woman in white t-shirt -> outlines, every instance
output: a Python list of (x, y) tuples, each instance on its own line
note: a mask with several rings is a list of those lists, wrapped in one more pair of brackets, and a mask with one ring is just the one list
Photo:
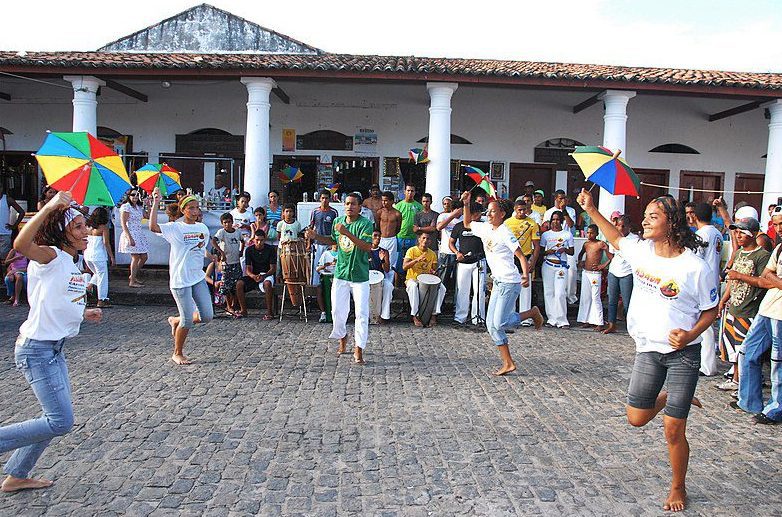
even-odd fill
[(82, 212), (70, 207), (71, 192), (58, 192), (22, 229), (14, 243), (14, 249), (28, 258), (28, 298), (30, 309), (27, 320), (21, 325), (14, 352), (16, 366), (25, 376), (41, 406), (43, 413), (40, 417), (0, 428), (0, 453), (14, 451), (3, 468), (7, 476), (2, 483), (2, 492), (14, 492), (25, 489), (44, 488), (53, 484), (51, 480), (28, 478), (29, 473), (52, 439), (66, 434), (71, 430), (74, 421), (69, 376), (63, 348), (66, 340), (78, 334), (82, 319), (98, 322), (102, 315), (101, 309), (86, 309), (86, 280), (74, 262), (77, 253), (87, 247), (88, 228)]
[(174, 340), (174, 351), (171, 359), (176, 365), (190, 364), (189, 360), (183, 353), (184, 344), (190, 329), (197, 323), (207, 323), (213, 319), (213, 307), (203, 268), (203, 262), (205, 255), (213, 261), (217, 258), (208, 252), (207, 247), (210, 237), (208, 227), (199, 220), (201, 214), (197, 199), (192, 196), (187, 196), (180, 201), (179, 206), (184, 217), (174, 222), (169, 222), (161, 225), (157, 224), (157, 210), (161, 196), (158, 188), (153, 191), (153, 202), (149, 222), (149, 228), (153, 233), (160, 234), (170, 245), (169, 271), (170, 277), (170, 289), (178, 307), (179, 316), (168, 318)]
[[(498, 200), (490, 202), (486, 214), (486, 222), (472, 221), (472, 214), (475, 207), (470, 205), (471, 199), (470, 190), (461, 194), (461, 199), (464, 204), (464, 227), (472, 231), (473, 235), (479, 237), (483, 244), (487, 262), (492, 274), (493, 285), (486, 317), (487, 330), (497, 346), (503, 362), (502, 367), (493, 373), (499, 376), (512, 372), (517, 368), (509, 350), (507, 334), (504, 330), (532, 317), (538, 330), (543, 325), (543, 318), (538, 308), (534, 306), (531, 310), (520, 313), (514, 311), (522, 286), (527, 287), (530, 281), (527, 261), (519, 246), (517, 239), (504, 223), (506, 216), (512, 212), (512, 207), (505, 206)], [(514, 256), (519, 259), (522, 269), (521, 275), (514, 262)]]
[[(598, 211), (589, 192), (583, 190), (577, 200), (613, 247), (618, 250), (631, 267), (634, 278), (633, 293), (627, 316), (628, 331), (636, 344), (636, 356), (628, 390), (627, 417), (630, 424), (637, 427), (644, 426), (662, 410), (672, 472), (671, 490), (662, 508), (667, 511), (684, 510), (686, 498), (685, 480), (689, 455), (689, 445), (685, 436), (687, 418), (691, 404), (701, 405), (694, 395), (699, 374), (700, 362), (701, 335), (712, 323), (717, 316), (718, 295), (708, 265), (693, 252), (702, 243), (687, 225), (684, 209), (675, 199), (667, 196), (656, 198), (647, 205), (643, 221), (643, 241), (634, 241), (627, 238)], [(668, 391), (661, 391), (664, 383)]]

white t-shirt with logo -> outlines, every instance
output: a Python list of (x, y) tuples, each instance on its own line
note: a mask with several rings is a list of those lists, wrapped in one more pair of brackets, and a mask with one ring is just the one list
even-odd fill
[[(552, 206), (544, 213), (543, 218), (543, 222), (549, 222), (553, 213), (556, 211), (563, 211)], [(576, 221), (576, 214), (575, 209), (569, 206), (564, 207), (566, 208), (568, 214), (575, 224)], [(562, 221), (562, 226), (563, 230), (570, 230), (570, 225), (567, 223), (565, 218), (563, 216)]]
[(509, 229), (503, 223), (495, 229), (490, 223), (478, 222), (471, 222), (470, 229), (475, 236), (481, 238), (484, 248), (488, 265), (491, 270), (492, 278), (500, 282), (521, 283), (521, 275), (515, 265), (514, 260), (514, 253), (519, 247), (518, 241)]
[(170, 245), (169, 263), (170, 283), (170, 288), (185, 288), (196, 284), (206, 277), (203, 269), (206, 246), (209, 239), (209, 231), (207, 226), (202, 223), (187, 224), (181, 220), (160, 225), (161, 235)]
[[(247, 206), (247, 210), (242, 214), (237, 207), (229, 211), (233, 218), (234, 225), (238, 226), (240, 225), (244, 226), (245, 225), (249, 226), (255, 219), (252, 208)], [(242, 237), (246, 239), (250, 234), (250, 230), (242, 227), (241, 231)]]
[(713, 225), (706, 225), (694, 232), (708, 245), (698, 249), (697, 254), (706, 261), (711, 270), (713, 282), (715, 286), (720, 286), (720, 264), (723, 241), (722, 235)]
[[(451, 220), (441, 231), (441, 233), (438, 252), (442, 254), (454, 255), (449, 246), (449, 242), (453, 228), (458, 223), (462, 221), (462, 217), (460, 216)], [(439, 214), (436, 223), (437, 226), (453, 214), (444, 212)]]
[[(671, 258), (661, 257), (655, 254), (653, 241), (647, 240), (633, 240), (625, 237), (618, 242), (623, 256), (631, 265), (634, 277), (633, 293), (627, 317), (628, 332), (635, 342), (637, 352), (657, 352), (665, 354), (676, 351), (667, 343), (670, 332), (675, 329), (691, 330), (699, 319), (701, 312), (715, 307), (719, 300), (719, 294), (708, 265), (688, 248), (679, 256)], [(702, 337), (698, 336), (691, 344), (699, 343)]]
[[(609, 265), (608, 272), (619, 278), (632, 274), (632, 269), (628, 261), (623, 256), (622, 252), (609, 244), (609, 252), (613, 254), (613, 258)], [(625, 238), (635, 241), (639, 240), (639, 238), (636, 234), (630, 233)]]
[[(574, 239), (571, 232), (563, 229), (564, 230), (558, 231), (548, 230), (541, 235), (540, 244), (541, 249), (545, 251), (553, 249), (559, 249), (574, 248)], [(544, 255), (544, 261), (550, 264), (557, 264), (555, 256), (549, 255)], [(568, 255), (563, 253), (559, 260), (567, 263)]]
[(86, 304), (86, 291), (87, 281), (70, 254), (52, 246), (57, 256), (46, 265), (30, 260), (27, 270), (28, 285), (27, 291), (30, 309), (27, 319), (20, 327), (20, 335), (26, 338), (38, 340), (55, 341), (76, 336), (79, 332)]

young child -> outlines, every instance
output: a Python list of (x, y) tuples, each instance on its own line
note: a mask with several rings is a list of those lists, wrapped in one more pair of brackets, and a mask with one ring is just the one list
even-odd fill
[(22, 290), (27, 286), (27, 268), (29, 261), (26, 257), (15, 250), (11, 249), (2, 264), (7, 267), (7, 273), (5, 277), (5, 284), (9, 299), (5, 303), (15, 307), (19, 306)]
[(279, 238), (280, 245), (287, 242), (300, 240), (300, 235), (302, 231), (300, 222), (295, 219), (296, 207), (292, 204), (286, 204), (283, 210), (283, 220), (279, 221), (276, 228)]
[(244, 245), (244, 241), (240, 232), (235, 226), (233, 216), (227, 211), (220, 216), (221, 227), (212, 238), (212, 245), (221, 261), (222, 277), (221, 282), (217, 289), (219, 294), (223, 295), (226, 300), (226, 311), (230, 316), (242, 317), (236, 304), (236, 282), (243, 276), (240, 261)]
[(331, 284), (336, 264), (337, 245), (335, 244), (322, 253), (317, 263), (316, 270), (321, 277), (321, 281), (317, 287), (318, 305), (327, 309), (321, 312), (319, 323), (331, 322), (331, 316), (330, 291)]
[(369, 255), (370, 265), (370, 270), (376, 270), (382, 272), (384, 276), (382, 284), (382, 295), (380, 319), (377, 323), (387, 323), (390, 319), (390, 309), (393, 296), (393, 284), (387, 274), (391, 271), (390, 260), (390, 253), (385, 249), (380, 247), (381, 234), (380, 230), (373, 230), (372, 241), (372, 248)]
[(115, 261), (108, 230), (109, 214), (105, 207), (97, 207), (87, 219), (87, 225), (89, 229), (87, 247), (84, 252), (84, 261), (93, 273), (89, 285), (94, 285), (97, 292), (97, 307), (106, 308), (111, 306), (108, 296), (109, 282), (108, 267), (114, 265)]
[(609, 254), (608, 247), (604, 241), (597, 240), (598, 230), (596, 224), (589, 224), (587, 228), (586, 235), (587, 239), (578, 257), (579, 265), (582, 269), (580, 302), (577, 320), (584, 328), (595, 326), (595, 331), (602, 331), (604, 322), (601, 296), (602, 278), (602, 271), (607, 267), (608, 263), (602, 264), (603, 253)]

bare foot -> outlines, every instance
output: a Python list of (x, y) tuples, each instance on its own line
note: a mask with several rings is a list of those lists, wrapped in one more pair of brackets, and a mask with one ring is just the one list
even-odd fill
[(171, 359), (175, 364), (180, 365), (187, 365), (192, 364), (190, 360), (183, 355), (179, 354), (173, 354), (171, 358)]
[(168, 317), (168, 322), (171, 327), (171, 335), (175, 337), (176, 330), (179, 324), (179, 321), (177, 317)]
[(40, 489), (49, 487), (53, 485), (53, 481), (44, 479), (39, 479), (25, 478), (27, 479), (18, 478), (8, 475), (2, 483), (0, 490), (9, 493), (27, 489)]
[(129, 287), (134, 288), (142, 288), (143, 286), (144, 285), (138, 282), (133, 282), (135, 283), (129, 283)]
[(365, 362), (363, 359), (362, 350), (360, 347), (356, 346), (355, 348), (354, 346), (354, 351), (353, 355), (355, 363), (361, 365), (365, 364)]
[(423, 327), (423, 323), (421, 321), (417, 316), (413, 316), (412, 318), (414, 326), (419, 327)]
[(341, 338), (339, 342), (339, 346), (336, 354), (338, 357), (346, 352), (346, 348), (347, 340), (346, 338)]
[(534, 324), (535, 330), (540, 330), (543, 326), (545, 321), (538, 307), (537, 306), (532, 309), (533, 313), (532, 317)]
[(498, 370), (494, 372), (495, 377), (496, 376), (502, 376), (507, 374), (516, 370), (516, 366), (514, 362), (512, 362), (508, 365), (504, 365)]
[(604, 326), (596, 325), (594, 329), (595, 332), (602, 332), (605, 328)]
[(693, 405), (699, 408), (703, 408), (703, 406), (701, 402), (697, 397), (693, 397), (691, 403)]
[(604, 330), (602, 330), (603, 335), (604, 334), (608, 334), (613, 333), (616, 331), (616, 325), (613, 323), (609, 322), (606, 326)]
[(664, 511), (678, 512), (685, 509), (686, 495), (686, 490), (684, 487), (680, 488), (673, 488), (672, 486), (667, 499), (663, 506)]
[(436, 317), (435, 315), (432, 315), (428, 327), (432, 327), (436, 326), (437, 322)]

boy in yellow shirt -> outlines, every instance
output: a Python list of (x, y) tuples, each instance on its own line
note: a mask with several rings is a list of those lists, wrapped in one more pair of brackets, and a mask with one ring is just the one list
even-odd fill
[[(406, 288), (409, 299), (413, 324), (418, 327), (423, 327), (423, 323), (418, 317), (419, 301), (418, 278), (419, 274), (435, 274), (438, 260), (437, 254), (429, 248), (431, 235), (427, 233), (419, 232), (416, 246), (407, 250), (403, 262), (403, 269), (406, 273)], [(446, 291), (445, 286), (440, 282), (434, 313), (431, 318), (429, 326), (434, 326), (436, 322), (436, 315), (440, 313), (441, 307)]]
[[(540, 227), (530, 216), (531, 209), (521, 195), (515, 200), (513, 215), (504, 222), (519, 242), (519, 246), (527, 260), (532, 273), (539, 258), (540, 248)], [(532, 281), (526, 288), (522, 288), (519, 297), (519, 312), (531, 310), (532, 292)], [(532, 323), (531, 319), (521, 323), (524, 326), (530, 326)], [(514, 259), (517, 269), (521, 269), (518, 259)]]

